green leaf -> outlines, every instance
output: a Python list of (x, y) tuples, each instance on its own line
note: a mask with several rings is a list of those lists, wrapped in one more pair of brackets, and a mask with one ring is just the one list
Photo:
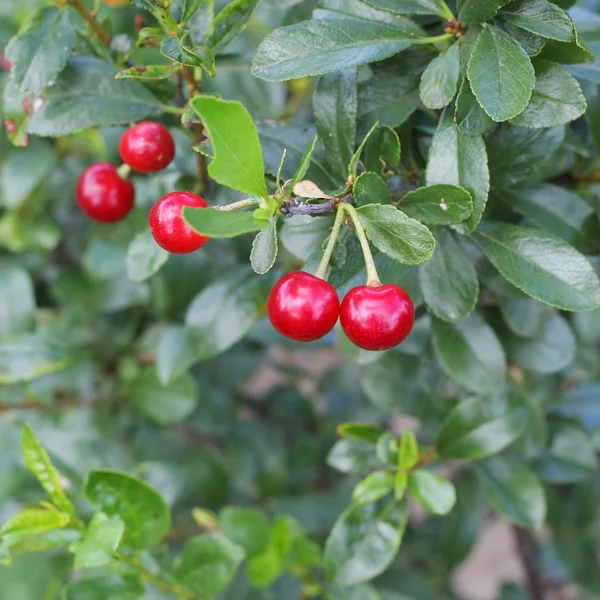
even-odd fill
[(436, 15), (442, 17), (449, 17), (445, 9), (445, 3), (441, 0), (366, 0), (367, 4), (382, 10), (389, 11), (396, 14)]
[(381, 204), (387, 204), (391, 203), (391, 196), (387, 185), (377, 173), (366, 171), (357, 177), (354, 183), (353, 190), (353, 194), (355, 198), (357, 206), (362, 206), (374, 203)]
[(381, 125), (376, 128), (367, 141), (364, 148), (363, 161), (367, 170), (375, 172), (381, 176), (389, 175), (389, 167), (397, 168), (400, 162), (401, 145), (398, 136), (395, 130), (386, 125)]
[(478, 393), (497, 393), (504, 388), (506, 380), (506, 361), (502, 347), (494, 332), (478, 313), (474, 312), (467, 319), (455, 324), (448, 323), (436, 318), (432, 318), (432, 328), (433, 342), (436, 355), (445, 372), (461, 386), (468, 390)]
[(569, 15), (555, 4), (547, 0), (516, 0), (508, 5), (500, 12), (500, 16), (511, 23), (534, 34), (563, 42), (574, 41), (574, 25)]
[(248, 564), (247, 570), (248, 576), (253, 585), (258, 588), (264, 588), (268, 587), (282, 575), (286, 568), (294, 539), (295, 532), (292, 530), (297, 526), (291, 518), (284, 515), (279, 515), (275, 520), (272, 528), (268, 546), (264, 552), (251, 558)]
[(243, 234), (263, 230), (269, 228), (269, 222), (264, 220), (255, 218), (253, 212), (241, 211), (226, 211), (209, 208), (200, 208), (184, 207), (182, 214), (185, 222), (199, 234), (205, 236), (213, 238), (227, 238), (236, 237)]
[(0, 339), (8, 334), (29, 328), (33, 323), (33, 319), (36, 306), (36, 302), (32, 280), (27, 271), (19, 267), (3, 267), (0, 273)]
[(386, 433), (386, 429), (377, 425), (361, 423), (346, 423), (338, 425), (336, 431), (339, 436), (369, 443), (376, 443), (382, 434)]
[(460, 67), (459, 62), (459, 44), (455, 43), (449, 48), (440, 54), (430, 62), (422, 76), (420, 86), (420, 97), (425, 107), (432, 109), (439, 109), (448, 105), (452, 100), (456, 93), (458, 83)]
[(378, 503), (352, 506), (339, 517), (328, 538), (324, 553), (324, 566), (327, 577), (335, 585), (342, 587), (351, 586), (372, 579), (384, 571), (389, 565), (398, 551), (408, 519), (407, 503), (393, 501), (382, 507)]
[(598, 469), (598, 461), (595, 447), (590, 436), (578, 427), (568, 424), (560, 424), (553, 433), (553, 438), (548, 452), (537, 459), (534, 464), (535, 471), (543, 480), (555, 483), (565, 483), (582, 480), (590, 476), (590, 470)]
[(427, 261), (432, 256), (435, 246), (435, 241), (430, 231), (423, 225), (417, 221), (408, 217), (394, 207), (375, 204), (371, 204), (358, 209), (359, 217), (369, 239), (379, 250), (394, 260), (410, 265), (417, 265)]
[(479, 24), (492, 19), (501, 7), (510, 2), (510, 0), (464, 0), (461, 5), (460, 11), (458, 17), (459, 21), (469, 25)]
[(456, 492), (453, 484), (446, 479), (430, 471), (423, 469), (418, 469), (409, 473), (408, 478), (408, 490), (415, 500), (431, 513), (438, 515), (444, 515), (451, 511), (456, 501)]
[(193, 67), (200, 67), (205, 70), (209, 76), (214, 77), (216, 73), (215, 68), (215, 60), (214, 55), (211, 49), (201, 46), (193, 46), (188, 33), (185, 32), (178, 37), (171, 37), (164, 40), (161, 45), (161, 53), (166, 57), (184, 66)]
[(468, 78), (465, 78), (456, 101), (455, 112), (455, 122), (461, 132), (466, 135), (471, 136), (479, 136), (485, 134), (493, 126), (494, 122), (487, 114), (478, 102), (472, 91)]
[(399, 126), (406, 122), (409, 118), (420, 106), (419, 85), (420, 77), (413, 75), (387, 75), (376, 75), (365, 81), (361, 81), (358, 86), (358, 112), (357, 119), (359, 131), (367, 131), (375, 122), (394, 128)]
[(346, 177), (349, 163), (352, 158), (356, 136), (356, 123), (358, 106), (357, 83), (357, 72), (355, 68), (338, 73), (330, 74), (321, 77), (313, 94), (313, 110), (316, 127), (328, 161), (340, 176)]
[(525, 338), (529, 338), (534, 336), (540, 331), (543, 320), (547, 315), (547, 310), (545, 305), (537, 301), (530, 298), (510, 298), (501, 294), (499, 301), (500, 309), (505, 322), (509, 329), (516, 335)]
[(2, 196), (2, 204), (5, 208), (18, 209), (30, 198), (32, 194), (47, 178), (50, 172), (56, 167), (57, 157), (52, 147), (44, 140), (34, 139), (25, 148), (15, 149), (3, 157), (2, 166), (0, 170), (0, 192)]
[(538, 333), (533, 337), (526, 339), (515, 336), (509, 340), (507, 351), (510, 360), (523, 369), (543, 374), (549, 374), (563, 371), (575, 360), (576, 344), (575, 337), (566, 320), (552, 310), (545, 318)]
[(311, 158), (314, 152), (317, 141), (317, 136), (315, 136), (307, 148), (303, 155), (299, 165), (288, 187), (287, 195), (291, 195), (295, 187), (305, 176), (310, 166)]
[(187, 4), (195, 4), (193, 16), (190, 18), (187, 24), (192, 40), (197, 44), (206, 44), (207, 35), (212, 31), (214, 16), (214, 0), (188, 0)]
[[(600, 53), (600, 42), (591, 42), (586, 45), (580, 42), (578, 44), (570, 43), (569, 46), (573, 49), (571, 59), (567, 61), (567, 57), (561, 58), (561, 54), (557, 52), (553, 52), (552, 46), (542, 53), (541, 58), (552, 60), (565, 64), (569, 64), (568, 68), (569, 72), (579, 79), (584, 79), (596, 83), (600, 83), (600, 68), (597, 57)], [(560, 47), (564, 44), (557, 42), (553, 42)]]
[(378, 125), (377, 121), (367, 133), (363, 139), (359, 146), (352, 156), (348, 166), (348, 177), (355, 178), (357, 173), (360, 159), (365, 146), (368, 140), (373, 133), (376, 129)]
[(553, 155), (561, 145), (565, 134), (565, 128), (560, 126), (549, 129), (533, 129), (513, 127), (497, 128), (486, 140), (491, 176), (494, 187), (507, 187), (523, 179), (531, 177), (552, 159)]
[(264, 551), (269, 543), (270, 535), (270, 526), (263, 512), (257, 509), (228, 506), (220, 510), (219, 519), (219, 524), (223, 534), (233, 542), (245, 549), (248, 555), (251, 556), (258, 554)]
[(166, 426), (182, 421), (191, 415), (198, 403), (198, 390), (194, 378), (187, 372), (176, 378), (171, 378), (168, 384), (162, 384), (159, 379), (156, 368), (149, 366), (142, 370), (138, 378), (133, 381), (128, 389), (128, 394), (131, 400), (140, 412), (155, 423)]
[(436, 248), (431, 260), (422, 265), (419, 271), (419, 279), (426, 303), (434, 314), (440, 319), (452, 322), (461, 321), (470, 315), (474, 309), (479, 295), (479, 287), (476, 271), (465, 253), (449, 231), (440, 230), (435, 233), (436, 243)]
[(481, 459), (498, 453), (510, 445), (522, 435), (527, 426), (527, 413), (523, 405), (511, 408), (503, 402), (473, 397), (460, 402), (446, 417), (437, 438), (436, 447), (442, 459)]
[(204, 360), (215, 357), (229, 348), (245, 335), (255, 323), (265, 306), (270, 292), (271, 282), (268, 278), (258, 278), (250, 268), (239, 267), (229, 269), (224, 275), (214, 280), (197, 295), (188, 308), (186, 316), (186, 323), (191, 341), (196, 350), (196, 361)]
[(63, 136), (90, 128), (102, 127), (141, 120), (158, 114), (162, 111), (161, 106), (151, 93), (140, 83), (132, 80), (115, 80), (116, 70), (110, 65), (94, 58), (78, 56), (69, 59), (66, 67), (56, 81), (56, 85), (47, 90), (47, 98), (39, 111), (32, 116), (28, 123), (28, 133), (43, 136)]
[(31, 381), (42, 376), (64, 369), (75, 361), (65, 348), (39, 334), (25, 334), (17, 337), (12, 337), (0, 344), (0, 384), (8, 384)]
[(408, 470), (413, 468), (419, 461), (419, 450), (417, 441), (411, 430), (404, 430), (400, 437), (398, 457), (398, 463), (401, 469), (405, 469)]
[(184, 24), (198, 16), (198, 12), (203, 17), (206, 12), (212, 15), (214, 0), (184, 0), (180, 20), (180, 24)]
[(169, 253), (157, 244), (149, 230), (146, 230), (136, 235), (128, 247), (126, 260), (127, 270), (127, 274), (130, 280), (136, 282), (143, 282), (151, 277), (160, 270), (170, 257)]
[(188, 330), (183, 327), (177, 326), (165, 328), (158, 342), (156, 361), (156, 367), (159, 380), (163, 385), (167, 385), (171, 380), (186, 372), (196, 361), (196, 350), (193, 344)]
[(600, 426), (600, 412), (598, 408), (597, 398), (600, 391), (600, 384), (596, 383), (587, 383), (580, 386), (566, 394), (564, 400), (559, 403), (552, 406), (552, 412), (564, 416), (568, 417), (580, 423), (587, 431), (591, 433), (597, 430)]
[(89, 473), (84, 489), (84, 495), (90, 503), (110, 517), (119, 517), (125, 524), (124, 544), (137, 549), (147, 548), (158, 543), (168, 531), (170, 524), (170, 511), (164, 500), (156, 490), (144, 482), (126, 473), (112, 470), (94, 470)]
[(516, 40), (530, 57), (537, 56), (543, 49), (547, 41), (546, 39), (542, 37), (520, 28), (513, 24), (503, 19), (500, 19), (503, 30)]
[(395, 477), (394, 473), (387, 471), (376, 471), (365, 478), (356, 485), (352, 493), (352, 498), (355, 504), (359, 505), (374, 502), (382, 498), (391, 492), (394, 487)]
[(534, 69), (527, 54), (518, 43), (507, 34), (494, 26), (486, 26), (479, 37), (468, 64), (468, 76), (472, 90), (481, 106), (494, 121), (505, 121), (514, 117), (523, 111), (529, 103), (535, 82)]
[(594, 211), (586, 201), (577, 194), (566, 189), (555, 185), (542, 183), (521, 183), (502, 192), (502, 198), (507, 201), (533, 224), (550, 233), (559, 237), (584, 254), (597, 254), (600, 248), (600, 224), (597, 219)]
[(524, 528), (537, 530), (541, 528), (544, 522), (546, 514), (546, 500), (543, 487), (538, 477), (527, 467), (521, 462), (501, 456), (497, 456), (475, 465), (475, 469), (482, 485), (486, 498), (493, 508), (508, 520)]
[(511, 123), (517, 126), (536, 128), (546, 128), (568, 123), (580, 117), (585, 113), (587, 106), (585, 98), (578, 83), (573, 76), (560, 66), (546, 61), (538, 60), (534, 63), (536, 75), (536, 82), (530, 102), (526, 109), (519, 115), (511, 119)]
[(561, 240), (538, 230), (499, 222), (487, 222), (479, 226), (474, 238), (488, 259), (508, 281), (532, 297), (563, 310), (580, 311), (591, 310), (600, 306), (600, 282), (591, 265), (581, 254)]
[(212, 26), (212, 32), (208, 36), (206, 42), (216, 53), (222, 52), (244, 30), (261, 0), (233, 0), (224, 7), (215, 17)]
[(71, 517), (75, 517), (75, 511), (73, 505), (67, 497), (62, 487), (60, 479), (60, 475), (53, 465), (47, 453), (35, 435), (29, 424), (25, 424), (22, 430), (21, 437), (21, 449), (27, 469), (34, 474), (36, 478), (48, 495), (55, 506), (61, 511)]
[(75, 32), (69, 20), (69, 13), (67, 9), (47, 6), (38, 10), (24, 24), (17, 34), (6, 47), (5, 53), (6, 59), (12, 62), (11, 75), (21, 91), (35, 93), (51, 81), (55, 79), (65, 66), (75, 44)]
[(207, 533), (192, 538), (187, 541), (182, 552), (176, 559), (174, 574), (176, 578), (185, 588), (198, 595), (205, 596), (212, 596), (225, 588), (233, 577), (238, 567), (245, 555), (243, 548), (235, 544), (219, 533)]
[(400, 209), (411, 217), (429, 225), (447, 225), (460, 223), (468, 219), (473, 212), (473, 203), (471, 195), (468, 191), (458, 186), (447, 184), (436, 184), (419, 188), (406, 194), (401, 200)]
[(142, 81), (156, 81), (168, 79), (181, 70), (179, 65), (171, 65), (158, 65), (136, 66), (130, 68), (119, 72), (115, 75), (115, 79), (136, 79)]
[(305, 21), (277, 29), (263, 40), (256, 53), (252, 67), (252, 73), (257, 77), (270, 81), (280, 81), (340, 71), (371, 62), (382, 60), (407, 48), (417, 39), (422, 36), (422, 30), (409, 20), (400, 17), (392, 24), (340, 15), (340, 18)]
[(400, 501), (405, 497), (406, 491), (408, 484), (408, 473), (404, 470), (400, 469), (395, 473), (394, 490), (394, 497), (396, 501)]
[(486, 148), (481, 136), (467, 136), (460, 131), (454, 122), (452, 112), (447, 110), (442, 117), (433, 138), (429, 153), (426, 176), (426, 182), (428, 186), (439, 184), (448, 184), (462, 187), (470, 193), (473, 201), (473, 212), (467, 221), (456, 226), (456, 230), (463, 235), (472, 232), (479, 222), (486, 207), (490, 184)]
[(141, 600), (145, 595), (144, 586), (136, 575), (130, 575), (107, 571), (100, 574), (95, 573), (83, 579), (72, 582), (65, 589), (64, 594), (65, 600)]
[(53, 530), (65, 527), (70, 521), (70, 516), (61, 512), (49, 504), (45, 504), (45, 508), (30, 508), (18, 513), (4, 524), (0, 529), (0, 538), (10, 544), (31, 537), (40, 535)]
[(113, 560), (114, 553), (117, 549), (124, 533), (125, 527), (124, 523), (120, 518), (116, 517), (111, 518), (101, 512), (95, 514), (90, 523), (83, 539), (75, 545), (74, 569), (98, 567), (109, 563)]
[(238, 102), (228, 101), (209, 96), (196, 96), (190, 102), (191, 107), (201, 118), (210, 138), (214, 152), (214, 157), (208, 169), (210, 175), (217, 182), (248, 194), (266, 198), (267, 194), (264, 178), (264, 164), (257, 131), (251, 117), (243, 105)]
[(257, 234), (253, 243), (250, 258), (251, 264), (254, 271), (259, 274), (266, 274), (273, 266), (277, 257), (278, 249), (277, 224), (277, 217), (272, 217), (269, 223), (269, 227), (261, 231)]

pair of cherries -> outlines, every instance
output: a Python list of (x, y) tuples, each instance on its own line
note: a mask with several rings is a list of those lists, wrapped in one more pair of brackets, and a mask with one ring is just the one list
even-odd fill
[(271, 291), (268, 303), (268, 312), (271, 323), (280, 334), (297, 341), (306, 342), (317, 340), (331, 331), (339, 318), (344, 333), (355, 345), (365, 350), (376, 351), (387, 350), (399, 344), (409, 335), (415, 320), (414, 304), (404, 288), (391, 284), (372, 286), (367, 285), (355, 287), (348, 292), (341, 303), (333, 286), (326, 281), (306, 272), (294, 271), (281, 278)]
[[(82, 174), (77, 182), (76, 197), (81, 210), (92, 220), (103, 223), (113, 223), (124, 219), (134, 206), (135, 188), (129, 177), (122, 177), (117, 167), (111, 163), (101, 162), (90, 166)], [(199, 235), (182, 220), (181, 212), (184, 205), (204, 209), (208, 204), (200, 197), (187, 192), (173, 192), (159, 199), (151, 209), (149, 220), (150, 230), (157, 243), (171, 253), (187, 253), (195, 251), (204, 245), (210, 238)], [(169, 131), (160, 124), (152, 122), (142, 122), (126, 131), (120, 141), (119, 149), (122, 160), (132, 170), (142, 173), (154, 173), (167, 167), (172, 161), (175, 155), (175, 143)]]

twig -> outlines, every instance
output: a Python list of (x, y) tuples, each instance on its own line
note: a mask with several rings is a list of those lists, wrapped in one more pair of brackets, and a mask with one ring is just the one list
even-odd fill
[(535, 548), (534, 543), (529, 533), (525, 530), (513, 524), (512, 528), (516, 543), (517, 550), (525, 571), (528, 583), (529, 595), (532, 600), (547, 600), (545, 583), (543, 579), (543, 576), (538, 567), (535, 554)]
[[(186, 83), (190, 99), (190, 100), (196, 95), (200, 93), (201, 89), (199, 82), (195, 79), (194, 70), (192, 67), (183, 67), (183, 76)], [(197, 164), (198, 178), (202, 185), (202, 191), (205, 191), (209, 180), (206, 160), (206, 156), (199, 151), (197, 154)], [(206, 138), (203, 126), (198, 123), (194, 123), (192, 127), (194, 134), (194, 146), (200, 143)]]
[(0, 403), (0, 413), (15, 411), (19, 411), (40, 410), (46, 412), (52, 412), (68, 408), (72, 408), (104, 404), (105, 405), (116, 404), (123, 401), (123, 397), (118, 395), (113, 396), (99, 397), (88, 401), (82, 400), (77, 400), (69, 398), (60, 398), (52, 403), (39, 403), (33, 400), (29, 400), (25, 403), (19, 404), (14, 404)]
[(299, 215), (315, 215), (332, 213), (336, 213), (336, 203), (341, 202), (350, 204), (354, 204), (354, 198), (350, 193), (340, 199), (333, 199), (318, 203), (309, 203), (302, 199), (295, 197), (290, 198), (283, 203), (280, 208), (280, 213), (287, 217)]

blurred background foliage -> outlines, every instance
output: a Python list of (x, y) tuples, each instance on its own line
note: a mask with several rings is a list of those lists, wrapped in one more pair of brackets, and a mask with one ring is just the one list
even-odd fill
[[(54, 140), (32, 137), (24, 147), (14, 147), (0, 129), (0, 523), (44, 496), (22, 463), (19, 439), (22, 424), (30, 423), (63, 475), (62, 483), (84, 515), (92, 514), (81, 493), (86, 473), (102, 467), (127, 471), (155, 486), (170, 506), (174, 519), (161, 555), (177, 552), (188, 538), (202, 530), (192, 511), (200, 507), (217, 512), (230, 505), (260, 507), (271, 517), (282, 512), (298, 520), (308, 536), (322, 543), (341, 512), (349, 506), (353, 487), (377, 460), (373, 447), (346, 439), (339, 441), (335, 428), (342, 422), (380, 422), (398, 434), (408, 424), (416, 426), (422, 447), (434, 444), (446, 415), (457, 403), (477, 400), (442, 368), (431, 346), (431, 324), (415, 267), (402, 267), (380, 255), (378, 264), (387, 281), (402, 282), (420, 309), (414, 332), (403, 346), (381, 356), (353, 349), (336, 333), (307, 346), (284, 340), (273, 331), (265, 317), (264, 302), (274, 276), (315, 257), (329, 225), (299, 216), (282, 225), (283, 248), (273, 276), (256, 277), (247, 266), (252, 239), (214, 240), (194, 255), (174, 256), (148, 281), (136, 281), (137, 257), (128, 252), (131, 240), (146, 229), (147, 210), (163, 193), (195, 186), (196, 163), (191, 134), (172, 117), (163, 117), (177, 141), (177, 158), (163, 173), (135, 177), (136, 209), (126, 221), (109, 228), (90, 223), (75, 207), (74, 190), (78, 175), (94, 160), (118, 161), (118, 143), (123, 126), (90, 130)], [(492, 507), (525, 526), (539, 508), (518, 475), (521, 464), (543, 484), (549, 511), (544, 533), (521, 549), (527, 575), (540, 577), (563, 598), (600, 597), (598, 558), (600, 482), (596, 455), (600, 445), (600, 313), (560, 313), (528, 298), (500, 277), (476, 249), (467, 247), (483, 287), (479, 307), (504, 345), (509, 363), (506, 390), (485, 409), (502, 413), (518, 404), (527, 426), (508, 454), (516, 488), (523, 484), (524, 502), (503, 496)], [(274, 176), (284, 147), (288, 150), (283, 176), (291, 177), (314, 131), (311, 103), (313, 80), (268, 83), (250, 75), (250, 63), (260, 42), (274, 28), (309, 18), (316, 3), (309, 0), (263, 0), (245, 31), (218, 61), (215, 79), (204, 78), (204, 91), (242, 102), (258, 122), (267, 170)], [(373, 582), (330, 595), (341, 600), (431, 600), (462, 598), (452, 587), (453, 571), (467, 558), (491, 514), (473, 471), (453, 462), (449, 469), (457, 488), (458, 505), (448, 516), (411, 519), (402, 549), (389, 570)], [(486, 137), (492, 175), (492, 215), (502, 219), (511, 209), (496, 199), (506, 181), (551, 180), (581, 194), (595, 211), (600, 211), (600, 180), (596, 166), (600, 133), (597, 66), (574, 66), (590, 105), (586, 117), (556, 130), (536, 130), (536, 144), (519, 139), (513, 127), (496, 128)], [(438, 117), (433, 111), (418, 110), (418, 80), (429, 59), (408, 52), (359, 71), (359, 139), (376, 120), (398, 129), (408, 168), (422, 173)], [(14, 600), (57, 599), (72, 567), (70, 554), (51, 552), (20, 557), (0, 569), (0, 598)], [(114, 47), (143, 64), (168, 64), (156, 48), (132, 49), (137, 30), (149, 16), (134, 6), (115, 8), (99, 5), (98, 19), (114, 37)], [(252, 590), (241, 570), (221, 600), (298, 599), (307, 597), (306, 579), (288, 571), (264, 590)], [(0, 0), (0, 46), (5, 46), (24, 20), (44, 2)], [(596, 0), (586, 0), (570, 10), (580, 32), (593, 50), (600, 41), (600, 17)], [(345, 268), (333, 274), (334, 286), (343, 291), (365, 279), (350, 239)], [(204, 354), (188, 353), (184, 325), (212, 323)], [(597, 222), (590, 237), (576, 231), (574, 242), (600, 270)], [(17, 92), (6, 74), (0, 76), (5, 116), (23, 111)], [(203, 194), (213, 205), (238, 200), (237, 193), (212, 183)], [(331, 190), (331, 175), (317, 152), (308, 177)], [(517, 600), (528, 595), (525, 583), (498, 590), (498, 600)], [(171, 597), (149, 584), (144, 597), (153, 600)], [(173, 96), (168, 81), (153, 90), (161, 98)], [(479, 479), (494, 487), (494, 464)], [(85, 40), (78, 37), (78, 50), (88, 54)], [(506, 464), (496, 464), (500, 480)], [(521, 334), (535, 322), (531, 336)]]

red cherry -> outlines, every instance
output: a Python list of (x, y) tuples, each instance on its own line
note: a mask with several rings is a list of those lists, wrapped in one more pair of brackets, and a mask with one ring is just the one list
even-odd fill
[(202, 247), (210, 238), (198, 234), (183, 220), (182, 211), (184, 206), (199, 208), (204, 208), (208, 206), (203, 198), (187, 192), (172, 192), (159, 199), (152, 208), (149, 217), (149, 224), (152, 235), (158, 244), (167, 251), (179, 254), (190, 253)]
[(389, 349), (399, 344), (409, 335), (415, 320), (414, 306), (410, 297), (401, 287), (389, 283), (378, 287), (360, 286), (351, 290), (345, 296), (341, 305), (340, 319), (343, 330), (349, 339), (357, 346), (365, 350), (378, 351)]
[(271, 291), (268, 303), (268, 312), (271, 323), (280, 334), (297, 341), (307, 342), (316, 340), (324, 336), (332, 330), (338, 320), (340, 307), (339, 299), (335, 290), (329, 283), (306, 272), (296, 271), (286, 275), (278, 281)]
[(162, 125), (152, 122), (142, 122), (127, 130), (121, 138), (119, 149), (122, 160), (134, 170), (143, 173), (152, 173), (163, 169), (170, 164), (175, 155), (175, 144), (169, 131)]
[(102, 162), (89, 166), (80, 176), (77, 184), (76, 193), (77, 202), (82, 211), (92, 220), (104, 223), (112, 223), (123, 219), (130, 211), (134, 205), (135, 191), (133, 184), (130, 179), (124, 180), (118, 175), (117, 168), (110, 163)]

